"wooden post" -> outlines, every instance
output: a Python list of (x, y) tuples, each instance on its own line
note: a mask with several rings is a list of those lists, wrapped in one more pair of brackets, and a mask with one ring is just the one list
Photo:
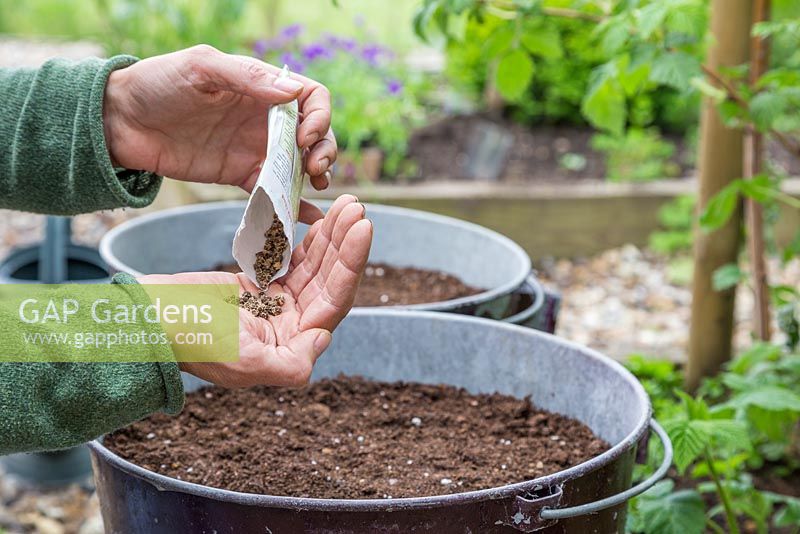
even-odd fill
[[(688, 364), (686, 371), (686, 387), (693, 391), (704, 376), (715, 374), (723, 363), (731, 358), (735, 288), (717, 292), (712, 285), (712, 274), (723, 265), (736, 262), (739, 250), (742, 213), (739, 206), (726, 225), (711, 233), (697, 231), (694, 248), (694, 263)], [(707, 99), (703, 103), (699, 152), (699, 184), (698, 209), (704, 209), (710, 198), (732, 181), (743, 176), (742, 155), (743, 136), (741, 131), (728, 129), (722, 122), (714, 103)], [(751, 0), (711, 0), (711, 31), (713, 42), (708, 52), (707, 65), (717, 73), (721, 67), (740, 65), (748, 61), (751, 23)]]
[[(751, 266), (755, 301), (754, 320), (754, 333), (760, 340), (767, 341), (771, 338), (770, 309), (770, 301), (766, 266), (762, 207), (760, 203), (748, 197), (745, 201), (747, 221), (747, 236), (749, 261)], [(763, 162), (763, 135), (753, 128), (748, 128), (744, 140), (744, 178), (750, 179), (762, 172)], [(751, 36), (749, 82), (753, 88), (768, 67), (769, 51), (768, 42), (760, 37)], [(768, 20), (770, 15), (770, 0), (754, 0), (752, 24)]]

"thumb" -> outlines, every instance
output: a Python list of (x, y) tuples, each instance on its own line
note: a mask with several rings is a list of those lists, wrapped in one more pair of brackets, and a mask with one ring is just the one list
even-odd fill
[(290, 351), (297, 357), (310, 362), (312, 366), (316, 361), (329, 346), (333, 335), (327, 330), (319, 328), (313, 328), (302, 332), (291, 338), (285, 346)]
[(196, 66), (201, 69), (213, 83), (216, 89), (226, 90), (256, 99), (268, 105), (286, 103), (299, 97), (304, 88), (303, 83), (295, 79), (278, 77), (279, 71), (274, 67), (257, 59), (223, 53), (210, 47), (202, 47), (195, 53), (199, 56)]

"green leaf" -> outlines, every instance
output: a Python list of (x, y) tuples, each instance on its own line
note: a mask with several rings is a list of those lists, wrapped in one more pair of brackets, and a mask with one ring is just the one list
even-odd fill
[(523, 45), (531, 54), (547, 59), (560, 59), (563, 55), (560, 33), (556, 27), (551, 25), (537, 25), (527, 25), (520, 36), (520, 40)]
[(745, 408), (749, 406), (757, 406), (766, 410), (779, 411), (788, 410), (786, 411), (800, 412), (800, 395), (785, 387), (781, 387), (773, 385), (763, 385), (741, 393), (729, 400), (728, 404), (740, 408)]
[(588, 91), (584, 96), (581, 106), (581, 111), (591, 124), (600, 129), (607, 130), (616, 135), (622, 135), (625, 127), (627, 112), (626, 103), (623, 90), (607, 72), (609, 70), (607, 66), (601, 66), (593, 73), (598, 79), (593, 83)]
[(427, 32), (432, 17), (435, 11), (439, 6), (438, 0), (427, 0), (425, 5), (419, 8), (415, 14), (413, 20), (413, 26), (415, 34), (426, 43), (429, 42)]
[(700, 225), (704, 230), (709, 231), (714, 230), (722, 226), (728, 221), (737, 205), (739, 189), (739, 181), (730, 184), (721, 190), (710, 199), (705, 209), (700, 217)]
[(754, 96), (750, 101), (749, 106), (751, 116), (759, 129), (764, 130), (769, 129), (773, 122), (786, 112), (789, 102), (786, 96), (782, 93), (770, 91), (762, 91)]
[(662, 494), (651, 495), (650, 492), (658, 489), (660, 485), (670, 481), (663, 481), (641, 497), (637, 507), (637, 511), (644, 531), (649, 533), (670, 534), (700, 534), (704, 531), (705, 521), (705, 506), (701, 497), (695, 490), (684, 490)]
[(747, 426), (745, 422), (732, 419), (711, 419), (706, 421), (693, 421), (695, 428), (708, 434), (716, 447), (725, 447), (738, 450), (748, 450), (751, 448), (750, 439)]
[(719, 291), (723, 291), (734, 287), (746, 277), (737, 264), (732, 263), (721, 266), (713, 273), (712, 282), (714, 290)]
[(766, 202), (775, 196), (778, 186), (767, 175), (759, 175), (749, 179), (739, 181), (739, 189), (742, 194), (755, 200), (762, 203)]
[(785, 502), (785, 506), (776, 513), (774, 517), (773, 522), (776, 527), (783, 527), (800, 526), (800, 499), (788, 497)]
[(680, 473), (684, 472), (688, 466), (692, 464), (710, 443), (711, 439), (711, 434), (703, 427), (697, 424), (699, 421), (679, 420), (674, 420), (665, 422), (665, 427), (673, 444), (674, 452), (674, 463)]
[(781, 347), (768, 343), (759, 342), (754, 344), (729, 364), (729, 370), (734, 373), (742, 374), (746, 372), (756, 364), (766, 361), (775, 361), (781, 356)]
[(497, 66), (495, 80), (496, 86), (501, 95), (508, 100), (517, 100), (523, 95), (530, 85), (534, 71), (534, 65), (529, 55), (524, 50), (514, 50), (503, 56)]
[(501, 55), (511, 49), (515, 36), (515, 32), (511, 25), (507, 25), (496, 29), (488, 39), (485, 44), (485, 49), (488, 56), (493, 58)]
[(683, 52), (669, 52), (655, 58), (650, 73), (650, 80), (654, 82), (672, 87), (680, 91), (686, 91), (690, 86), (691, 79), (700, 74), (700, 64), (698, 58)]
[(637, 28), (642, 39), (647, 39), (661, 26), (665, 19), (668, 11), (668, 6), (661, 2), (654, 2), (647, 5), (640, 10), (637, 15)]

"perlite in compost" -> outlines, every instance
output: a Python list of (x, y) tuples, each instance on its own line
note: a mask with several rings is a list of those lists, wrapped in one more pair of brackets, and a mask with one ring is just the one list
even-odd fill
[(604, 453), (610, 446), (577, 420), (536, 408), (529, 400), (498, 394), (472, 394), (458, 387), (407, 382), (379, 382), (357, 377), (341, 376), (318, 381), (301, 390), (261, 387), (243, 390), (206, 388), (187, 395), (185, 409), (176, 417), (157, 414), (106, 437), (105, 445), (120, 456), (151, 471), (193, 483), (250, 493), (322, 498), (396, 498), (448, 494), (495, 487), (528, 480), (566, 469)]

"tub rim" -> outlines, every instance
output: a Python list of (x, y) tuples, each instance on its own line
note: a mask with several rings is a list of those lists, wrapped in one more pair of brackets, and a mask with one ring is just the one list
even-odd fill
[[(520, 266), (517, 273), (504, 283), (476, 294), (453, 299), (408, 305), (400, 305), (381, 307), (358, 307), (372, 309), (379, 308), (430, 311), (447, 311), (480, 304), (508, 295), (524, 284), (532, 269), (530, 257), (521, 246), (509, 238), (495, 231), (477, 224), (452, 217), (410, 208), (371, 203), (363, 203), (367, 210), (367, 219), (371, 210), (391, 214), (401, 215), (462, 228), (499, 242), (514, 255)], [(134, 276), (140, 276), (146, 273), (124, 267), (112, 250), (112, 244), (120, 234), (129, 229), (140, 225), (189, 212), (213, 211), (219, 209), (241, 207), (243, 211), (247, 200), (229, 200), (194, 204), (171, 208), (141, 215), (117, 225), (105, 234), (101, 240), (98, 249), (102, 258), (113, 272), (126, 272)], [(319, 207), (327, 207), (333, 202), (327, 199), (308, 199)]]
[(533, 479), (497, 487), (445, 495), (383, 499), (339, 499), (305, 498), (239, 492), (183, 481), (153, 472), (126, 460), (106, 448), (102, 443), (102, 437), (87, 443), (93, 454), (119, 471), (150, 483), (160, 491), (173, 491), (230, 503), (252, 506), (289, 509), (297, 511), (370, 512), (423, 509), (509, 498), (554, 487), (610, 464), (641, 442), (648, 433), (652, 410), (650, 399), (640, 382), (620, 363), (588, 347), (542, 332), (516, 325), (493, 320), (462, 315), (443, 314), (434, 312), (411, 312), (398, 310), (361, 308), (350, 311), (353, 316), (378, 316), (435, 321), (454, 321), (513, 331), (535, 338), (556, 339), (565, 346), (580, 351), (588, 357), (609, 366), (631, 387), (644, 408), (633, 430), (608, 450), (601, 454), (570, 468)]

